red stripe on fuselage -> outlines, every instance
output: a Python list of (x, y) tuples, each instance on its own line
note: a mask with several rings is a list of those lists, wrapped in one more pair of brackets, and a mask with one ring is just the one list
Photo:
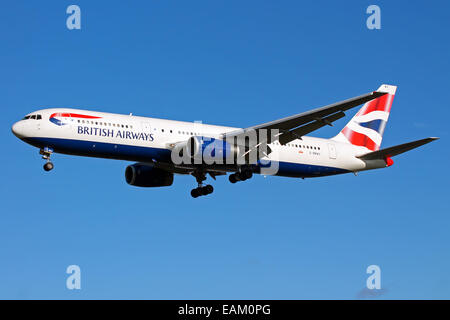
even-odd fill
[(93, 119), (100, 119), (101, 117), (85, 115), (72, 113), (53, 113), (50, 117), (50, 118), (57, 117), (67, 117), (76, 118)]

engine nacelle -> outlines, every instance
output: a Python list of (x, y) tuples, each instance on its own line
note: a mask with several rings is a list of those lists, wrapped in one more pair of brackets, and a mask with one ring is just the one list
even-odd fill
[(173, 184), (174, 174), (166, 171), (156, 168), (152, 166), (138, 163), (127, 166), (125, 173), (125, 178), (127, 183), (134, 186), (143, 187), (158, 187), (169, 186)]
[(229, 143), (224, 140), (207, 137), (193, 136), (188, 139), (186, 145), (186, 151), (188, 156), (192, 159), (202, 159), (202, 161), (208, 163), (212, 163), (215, 161), (221, 161), (222, 163), (226, 161), (227, 157), (234, 158), (238, 155), (239, 151), (238, 147)]

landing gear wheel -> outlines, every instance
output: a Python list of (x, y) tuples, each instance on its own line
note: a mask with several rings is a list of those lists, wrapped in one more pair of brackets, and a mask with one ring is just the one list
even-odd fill
[(199, 191), (199, 188), (194, 188), (196, 189), (192, 189), (191, 192), (191, 196), (194, 198), (196, 198), (200, 196), (201, 195)]
[(244, 181), (251, 178), (253, 175), (252, 171), (250, 170), (245, 170), (240, 173), (240, 175), (242, 180)]
[(47, 170), (47, 172), (52, 170), (54, 167), (53, 163), (51, 162), (47, 162), (43, 167), (46, 172)]
[(209, 194), (213, 193), (214, 189), (212, 185), (207, 185), (201, 189), (203, 189), (203, 192), (207, 193), (206, 194), (206, 195)]
[(238, 181), (236, 177), (236, 174), (231, 174), (229, 177), (229, 181), (234, 184), (235, 183), (239, 182)]
[(42, 156), (42, 159), (46, 160), (46, 162), (43, 167), (46, 172), (51, 171), (54, 167), (54, 166), (50, 159), (52, 152), (53, 154), (53, 149), (49, 147), (46, 147), (41, 149), (40, 148), (39, 152)]
[(201, 187), (201, 186), (191, 190), (191, 196), (194, 198), (196, 198), (200, 196), (204, 196), (213, 193), (214, 189), (212, 185), (208, 185)]
[(197, 188), (191, 190), (191, 195), (194, 199), (200, 196), (205, 196), (209, 194), (213, 193), (214, 189), (212, 185), (203, 185), (203, 181), (206, 180), (206, 173), (199, 170), (191, 174), (196, 178), (198, 184)]
[(252, 178), (253, 174), (253, 173), (251, 170), (247, 169), (248, 170), (243, 170), (243, 171), (232, 174), (229, 177), (229, 181), (234, 184), (235, 183), (239, 181), (244, 181), (249, 179)]
[(204, 196), (208, 194), (207, 189), (206, 191), (205, 187), (200, 187), (196, 188), (199, 190), (200, 195)]

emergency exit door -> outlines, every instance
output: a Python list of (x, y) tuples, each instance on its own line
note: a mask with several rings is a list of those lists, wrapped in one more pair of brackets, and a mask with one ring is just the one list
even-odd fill
[(329, 158), (332, 159), (336, 159), (337, 155), (336, 148), (335, 144), (331, 143), (329, 145), (328, 143)]

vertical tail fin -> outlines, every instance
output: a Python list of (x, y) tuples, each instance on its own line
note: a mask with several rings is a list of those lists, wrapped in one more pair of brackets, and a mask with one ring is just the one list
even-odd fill
[(331, 139), (359, 146), (363, 146), (372, 151), (377, 151), (380, 147), (385, 127), (389, 117), (390, 111), (397, 87), (395, 86), (383, 84), (378, 88), (377, 92), (386, 92), (387, 94), (370, 101), (366, 103), (341, 131), (338, 135)]

